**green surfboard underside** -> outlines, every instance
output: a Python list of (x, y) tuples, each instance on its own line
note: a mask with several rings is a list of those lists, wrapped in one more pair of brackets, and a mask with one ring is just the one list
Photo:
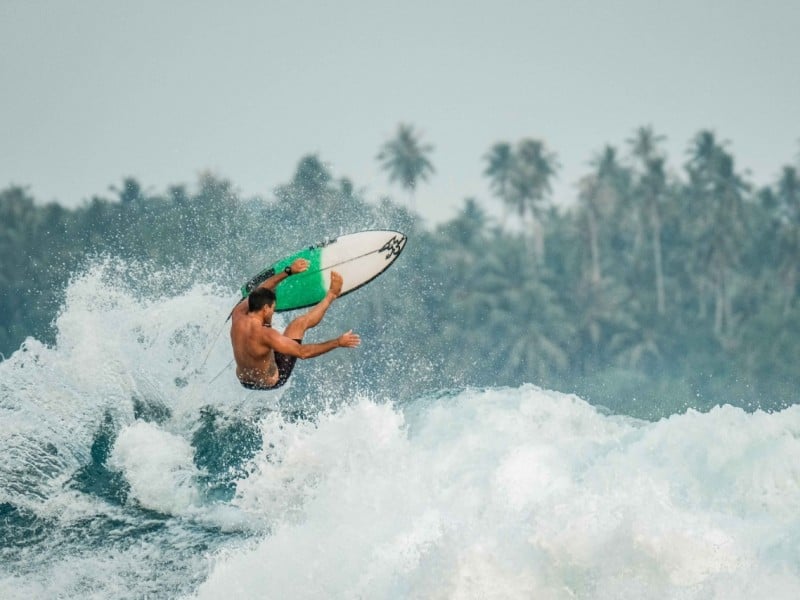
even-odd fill
[(325, 296), (327, 289), (324, 275), (321, 269), (321, 256), (324, 248), (316, 247), (311, 247), (284, 258), (264, 269), (241, 288), (242, 298), (247, 297), (251, 291), (272, 275), (281, 272), (295, 260), (301, 257), (309, 261), (309, 268), (305, 272), (293, 275), (283, 280), (276, 288), (276, 311), (285, 311), (309, 306), (320, 302)]

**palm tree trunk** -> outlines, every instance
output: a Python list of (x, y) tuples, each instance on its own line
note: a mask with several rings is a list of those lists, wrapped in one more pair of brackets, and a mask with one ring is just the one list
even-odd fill
[(726, 334), (731, 335), (735, 334), (734, 327), (733, 315), (731, 286), (729, 280), (727, 268), (723, 275), (724, 276), (723, 287), (724, 314), (725, 330)]
[(544, 259), (544, 233), (542, 225), (539, 219), (535, 215), (531, 215), (531, 225), (530, 229), (532, 233), (533, 253), (536, 264), (542, 264)]
[(657, 306), (657, 313), (662, 316), (665, 312), (665, 298), (664, 279), (662, 261), (662, 249), (660, 235), (660, 227), (661, 229), (660, 218), (657, 208), (653, 206), (651, 217), (653, 232), (653, 244)]
[(707, 316), (707, 283), (702, 275), (698, 275), (693, 278), (696, 283), (698, 304), (697, 308), (698, 312), (697, 315), (700, 320), (705, 320)]
[(714, 328), (714, 332), (717, 337), (721, 336), (723, 332), (724, 297), (724, 293), (721, 284), (717, 283), (715, 286), (715, 305)]
[(633, 247), (633, 255), (638, 260), (641, 255), (641, 249), (643, 244), (643, 240), (645, 236), (644, 231), (645, 227), (644, 220), (645, 220), (643, 208), (638, 208), (635, 212), (635, 231)]
[(784, 279), (784, 296), (783, 315), (784, 317), (788, 316), (791, 310), (795, 294), (795, 290), (797, 283), (797, 266), (791, 265)]
[(591, 209), (588, 212), (588, 222), (590, 242), (591, 264), (591, 283), (594, 285), (598, 284), (601, 280), (601, 272), (599, 252), (598, 232), (597, 217)]
[(731, 310), (728, 295), (726, 275), (726, 266), (721, 258), (717, 257), (715, 268), (715, 308), (714, 331), (717, 336), (720, 337), (727, 333), (730, 326), (730, 316)]

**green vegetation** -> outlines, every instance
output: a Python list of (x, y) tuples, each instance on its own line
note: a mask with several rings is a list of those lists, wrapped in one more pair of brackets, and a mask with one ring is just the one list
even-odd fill
[(404, 189), (409, 193), (412, 207), (414, 206), (414, 194), (419, 181), (426, 181), (435, 170), (429, 156), (433, 150), (433, 146), (429, 144), (420, 144), (419, 138), (411, 126), (400, 123), (396, 136), (385, 143), (377, 156), (383, 170), (388, 171), (390, 182), (399, 182)]
[[(349, 231), (373, 227), (394, 228), (409, 233), (410, 243), (395, 267), (366, 291), (346, 298), (348, 318), (333, 317), (327, 327), (353, 326), (364, 338), (363, 352), (339, 353), (306, 363), (290, 394), (351, 393), (361, 388), (396, 398), (445, 387), (515, 385), (527, 382), (577, 394), (616, 411), (652, 418), (726, 402), (750, 408), (777, 409), (797, 401), (800, 384), (800, 183), (796, 167), (786, 165), (774, 185), (755, 189), (715, 134), (703, 130), (692, 139), (688, 163), (672, 169), (660, 146), (662, 139), (649, 128), (640, 128), (621, 152), (608, 146), (597, 155), (581, 183), (577, 204), (568, 210), (552, 206), (550, 187), (558, 168), (557, 156), (538, 139), (496, 143), (484, 156), (491, 193), (507, 208), (508, 217), (496, 223), (477, 199), (466, 199), (455, 218), (432, 229), (424, 228), (414, 212), (393, 201), (368, 202), (348, 179), (337, 180), (316, 155), (302, 158), (291, 181), (277, 189), (273, 199), (241, 198), (230, 182), (204, 174), (193, 190), (177, 185), (155, 195), (129, 177), (111, 198), (96, 198), (72, 211), (55, 204), (38, 205), (22, 187), (0, 191), (0, 350), (8, 357), (29, 334), (52, 343), (52, 321), (68, 278), (100, 254), (164, 266), (213, 265), (220, 268), (217, 282), (234, 290), (259, 266), (304, 244)], [(410, 192), (433, 171), (430, 150), (407, 125), (378, 154), (388, 174)], [(322, 217), (310, 226), (305, 219), (312, 213)], [(382, 360), (363, 360), (365, 352)]]

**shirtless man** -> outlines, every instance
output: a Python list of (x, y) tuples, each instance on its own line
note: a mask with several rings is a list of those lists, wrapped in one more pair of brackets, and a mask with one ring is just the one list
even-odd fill
[(320, 323), (325, 313), (333, 301), (341, 292), (343, 279), (339, 273), (331, 272), (331, 285), (324, 299), (316, 305), (307, 313), (293, 320), (282, 334), (271, 328), (275, 305), (275, 287), (288, 276), (308, 270), (309, 262), (304, 259), (297, 259), (285, 270), (269, 278), (235, 307), (232, 314), (231, 340), (237, 365), (236, 374), (241, 383), (246, 389), (263, 390), (277, 389), (286, 383), (298, 358), (303, 359), (315, 357), (340, 347), (355, 348), (360, 344), (360, 337), (351, 330), (334, 339), (316, 344), (301, 344), (306, 331)]

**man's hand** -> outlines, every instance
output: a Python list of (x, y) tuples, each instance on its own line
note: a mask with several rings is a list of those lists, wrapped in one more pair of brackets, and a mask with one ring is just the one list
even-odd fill
[(310, 263), (307, 259), (299, 258), (291, 262), (290, 268), (292, 274), (297, 274), (306, 271), (308, 268)]
[(354, 348), (360, 346), (360, 337), (358, 334), (354, 334), (351, 329), (349, 331), (341, 335), (337, 340), (339, 347)]

